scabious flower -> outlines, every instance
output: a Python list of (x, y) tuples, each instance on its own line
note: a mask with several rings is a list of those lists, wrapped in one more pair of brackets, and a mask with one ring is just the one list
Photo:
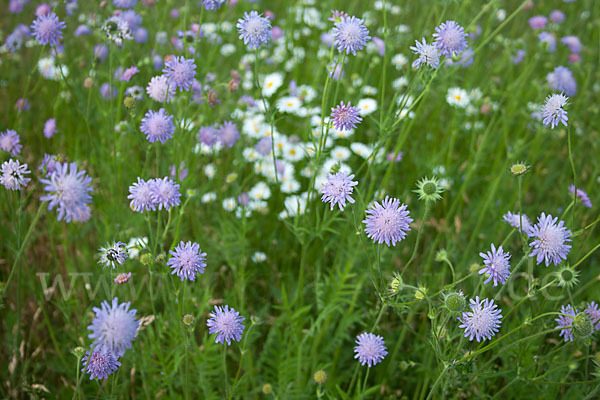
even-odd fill
[(555, 328), (562, 328), (559, 335), (563, 337), (566, 342), (573, 341), (573, 331), (572, 327), (574, 320), (578, 313), (578, 311), (573, 309), (571, 305), (564, 306), (564, 304), (561, 308), (560, 312), (567, 315), (561, 315), (554, 320), (559, 324)]
[(200, 246), (196, 243), (189, 242), (185, 243), (182, 240), (175, 249), (170, 251), (171, 257), (166, 264), (173, 269), (172, 274), (177, 274), (181, 279), (181, 281), (187, 280), (195, 281), (197, 274), (203, 274), (206, 266), (206, 253), (201, 252)]
[(409, 224), (414, 221), (409, 215), (406, 204), (401, 204), (399, 199), (386, 197), (381, 204), (376, 201), (372, 203), (366, 211), (367, 217), (362, 221), (366, 226), (365, 231), (368, 237), (372, 239), (375, 243), (386, 243), (388, 247), (393, 246), (398, 242), (404, 239), (410, 229)]
[(441, 199), (442, 198), (441, 194), (444, 190), (444, 188), (441, 184), (439, 179), (435, 176), (430, 178), (423, 178), (417, 182), (417, 189), (413, 191), (418, 194), (419, 200), (423, 200), (432, 203)]
[(592, 301), (591, 303), (587, 303), (587, 306), (585, 310), (592, 322), (595, 326), (594, 328), (596, 331), (600, 330), (600, 311), (598, 308), (598, 304)]
[(242, 323), (244, 322), (245, 318), (232, 308), (227, 305), (223, 306), (224, 307), (215, 306), (214, 311), (209, 314), (209, 318), (207, 321), (207, 325), (209, 329), (209, 334), (217, 333), (215, 339), (215, 343), (222, 343), (227, 342), (227, 346), (231, 344), (231, 340), (240, 341), (245, 327)]
[(107, 267), (116, 268), (124, 263), (128, 256), (125, 243), (118, 241), (111, 246), (104, 248), (100, 248), (100, 258), (99, 263)]
[(153, 199), (153, 191), (154, 180), (145, 181), (138, 177), (137, 182), (130, 186), (129, 189), (130, 194), (126, 197), (131, 200), (130, 202), (130, 206), (134, 211), (142, 213), (145, 211), (152, 211), (156, 210), (156, 205)]
[[(85, 356), (81, 360), (83, 367), (81, 371), (90, 375), (90, 380), (97, 379), (106, 379), (111, 374), (116, 371), (121, 364), (116, 356), (109, 350), (102, 348), (96, 349), (92, 346), (91, 350), (86, 352)], [(90, 357), (90, 351), (92, 352)]]
[(342, 17), (340, 21), (335, 23), (333, 30), (335, 40), (334, 43), (340, 53), (346, 52), (346, 54), (351, 54), (356, 55), (356, 51), (362, 50), (370, 38), (369, 31), (366, 27), (363, 20), (352, 16), (350, 17)]
[(561, 37), (561, 42), (566, 45), (572, 53), (579, 54), (581, 51), (583, 46), (582, 46), (581, 42), (578, 37), (574, 36), (566, 36), (562, 38)]
[(56, 121), (54, 118), (50, 118), (52, 119), (49, 119), (45, 122), (43, 132), (45, 137), (47, 138), (51, 138), (56, 132)]
[(246, 12), (244, 13), (244, 17), (239, 19), (236, 26), (238, 28), (239, 38), (243, 40), (245, 45), (252, 49), (258, 48), (262, 43), (268, 43), (272, 37), (271, 25), (269, 19), (263, 16), (256, 11), (251, 11), (250, 13)]
[(479, 295), (474, 299), (470, 299), (470, 305), (471, 311), (462, 313), (462, 316), (457, 318), (462, 324), (458, 326), (465, 329), (464, 337), (468, 337), (471, 342), (474, 338), (479, 342), (482, 340), (491, 339), (499, 330), (502, 318), (501, 309), (498, 309), (493, 299), (486, 299), (480, 300)]
[(158, 141), (165, 143), (168, 139), (172, 138), (175, 130), (175, 126), (173, 121), (173, 117), (166, 112), (164, 108), (162, 108), (157, 112), (150, 110), (147, 112), (141, 122), (140, 131), (146, 135), (147, 140), (151, 143)]
[(135, 338), (137, 330), (139, 325), (139, 321), (135, 320), (136, 314), (136, 309), (129, 309), (131, 304), (129, 302), (118, 304), (118, 298), (114, 297), (111, 305), (106, 301), (102, 302), (101, 308), (94, 307), (95, 317), (87, 329), (93, 332), (88, 335), (88, 337), (95, 340), (93, 344), (96, 348), (110, 351), (118, 358), (124, 354), (126, 349), (131, 348), (132, 342)]
[(189, 90), (192, 86), (194, 82), (196, 73), (196, 66), (193, 59), (186, 59), (183, 57), (174, 56), (167, 60), (162, 72), (167, 76), (169, 86), (173, 85), (173, 86), (182, 90)]
[(219, 139), (219, 131), (213, 126), (201, 126), (198, 132), (197, 138), (199, 142), (204, 144), (208, 146), (213, 146)]
[(168, 78), (163, 75), (159, 75), (161, 76), (156, 76), (151, 79), (146, 88), (146, 92), (148, 93), (149, 97), (158, 102), (170, 102), (175, 94), (176, 88), (168, 83)]
[(180, 195), (179, 189), (180, 185), (175, 183), (170, 177), (161, 178), (155, 178), (151, 186), (152, 190), (152, 200), (159, 210), (163, 208), (168, 211), (170, 207), (179, 206), (181, 193)]
[(328, 18), (328, 21), (334, 22), (338, 22), (342, 20), (342, 18), (348, 18), (348, 14), (346, 12), (342, 11), (335, 10), (331, 10), (332, 15)]
[(66, 27), (65, 23), (59, 20), (55, 13), (51, 13), (49, 14), (43, 14), (37, 17), (31, 26), (31, 29), (35, 37), (40, 44), (45, 45), (56, 46), (62, 38), (62, 30)]
[(548, 50), (549, 52), (553, 53), (556, 49), (556, 38), (554, 34), (547, 32), (542, 32), (538, 34), (538, 38), (544, 47), (545, 46)]
[(348, 131), (352, 129), (356, 128), (356, 124), (360, 123), (362, 119), (359, 114), (361, 109), (352, 106), (350, 101), (346, 106), (342, 100), (340, 105), (335, 108), (331, 108), (332, 112), (331, 114), (331, 118), (334, 128), (335, 128), (341, 131)]
[(133, 8), (136, 4), (138, 0), (113, 0), (113, 4), (117, 7), (122, 8)]
[(558, 91), (562, 92), (568, 96), (574, 96), (577, 92), (577, 84), (575, 80), (571, 71), (567, 68), (562, 66), (557, 66), (552, 73), (547, 74), (547, 81), (551, 88)]
[(427, 44), (425, 38), (422, 38), (422, 43), (417, 40), (415, 42), (415, 46), (411, 46), (410, 48), (413, 52), (413, 53), (418, 55), (418, 57), (412, 64), (413, 67), (418, 68), (422, 65), (427, 65), (433, 69), (438, 68), (440, 61), (440, 52), (435, 44)]
[(64, 218), (67, 223), (72, 220), (79, 221), (85, 221), (89, 219), (90, 215), (90, 209), (88, 205), (91, 201), (91, 195), (88, 193), (94, 190), (91, 185), (92, 179), (86, 175), (85, 170), (78, 171), (77, 163), (62, 163), (55, 166), (56, 170), (50, 174), (49, 179), (41, 179), (40, 181), (45, 185), (44, 190), (48, 193), (40, 198), (41, 201), (49, 201), (48, 210), (58, 206), (58, 215), (57, 219), (60, 221)]
[(468, 44), (466, 39), (466, 35), (463, 27), (458, 24), (454, 21), (447, 21), (436, 28), (433, 37), (435, 38), (434, 45), (439, 49), (441, 54), (447, 57), (452, 57), (457, 54), (460, 53), (466, 49)]
[(101, 28), (106, 34), (108, 39), (114, 42), (119, 46), (121, 46), (124, 40), (131, 40), (133, 37), (128, 22), (123, 18), (119, 16), (115, 15), (107, 19)]
[(543, 29), (546, 25), (548, 21), (548, 19), (544, 16), (538, 16), (540, 15), (532, 17), (528, 20), (530, 27), (533, 29)]
[(550, 215), (542, 214), (538, 219), (536, 224), (531, 227), (528, 234), (535, 239), (530, 245), (533, 249), (529, 256), (536, 257), (536, 261), (538, 265), (544, 261), (547, 267), (551, 263), (558, 265), (566, 259), (572, 245), (565, 244), (571, 241), (572, 232), (564, 226), (564, 221), (560, 221), (557, 225), (558, 218), (554, 218)]
[(491, 246), (491, 250), (486, 253), (480, 252), (479, 254), (483, 259), (485, 267), (479, 270), (479, 274), (487, 274), (488, 278), (483, 282), (487, 285), (492, 279), (496, 287), (499, 281), (503, 285), (507, 280), (510, 275), (510, 266), (509, 262), (511, 255), (503, 250), (501, 245), (497, 250), (492, 242)]
[(335, 174), (329, 174), (327, 181), (320, 189), (322, 196), (322, 202), (329, 202), (331, 206), (332, 211), (336, 204), (338, 205), (340, 210), (342, 211), (346, 205), (346, 201), (353, 203), (355, 202), (351, 195), (355, 186), (359, 183), (353, 180), (354, 174), (350, 175), (345, 171), (340, 171)]
[(547, 126), (550, 125), (553, 130), (557, 125), (558, 127), (559, 122), (566, 126), (567, 126), (568, 117), (566, 112), (563, 107), (568, 103), (568, 97), (562, 94), (552, 94), (547, 97), (545, 103), (542, 108), (543, 124)]
[(356, 345), (354, 349), (355, 354), (354, 358), (359, 360), (362, 366), (367, 365), (369, 368), (381, 362), (388, 353), (383, 337), (381, 336), (370, 333), (363, 333), (358, 335), (355, 341)]
[(13, 156), (17, 156), (20, 152), (23, 146), (20, 143), (20, 137), (15, 130), (9, 129), (4, 132), (0, 133), (0, 150), (9, 151)]
[(522, 222), (522, 228), (521, 230), (527, 234), (530, 230), (531, 226), (531, 223), (529, 219), (526, 215), (518, 213), (513, 213), (509, 211), (503, 216), (503, 220), (508, 223), (515, 228), (519, 229)]
[(3, 163), (0, 169), (1, 174), (0, 178), (0, 182), (6, 189), (15, 191), (25, 187), (30, 180), (31, 179), (24, 175), (30, 174), (27, 164), (20, 164), (18, 160), (9, 159)]
[(132, 273), (130, 272), (126, 273), (121, 273), (116, 276), (114, 280), (115, 283), (118, 284), (123, 284), (127, 282), (128, 282), (131, 277)]
[[(585, 207), (590, 208), (592, 207), (592, 203), (589, 197), (586, 192), (578, 188), (576, 196), (579, 198)], [(575, 187), (574, 185), (570, 185), (568, 189), (571, 194), (575, 194)]]
[(203, 0), (201, 4), (205, 9), (210, 11), (219, 9), (225, 2), (225, 0)]
[(240, 136), (239, 131), (237, 127), (233, 122), (229, 121), (225, 121), (220, 127), (218, 131), (218, 140), (225, 146), (230, 148), (236, 143)]

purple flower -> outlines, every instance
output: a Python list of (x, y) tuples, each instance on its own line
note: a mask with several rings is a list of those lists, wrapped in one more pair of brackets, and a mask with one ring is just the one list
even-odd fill
[[(86, 352), (86, 354), (81, 361), (83, 367), (81, 371), (90, 375), (90, 380), (97, 379), (106, 379), (111, 374), (116, 371), (121, 364), (116, 356), (110, 351), (106, 349), (94, 349), (92, 345), (91, 350)], [(92, 351), (92, 354), (90, 358), (90, 351)]]
[(334, 22), (338, 22), (342, 20), (344, 18), (348, 18), (348, 14), (346, 12), (342, 11), (335, 10), (331, 10), (332, 15), (328, 18), (328, 21)]
[(95, 317), (87, 329), (93, 332), (88, 335), (89, 339), (94, 339), (93, 345), (100, 349), (104, 349), (113, 353), (116, 357), (120, 357), (124, 354), (126, 349), (131, 348), (132, 343), (135, 338), (139, 324), (135, 319), (136, 315), (136, 309), (130, 309), (130, 302), (119, 304), (118, 298), (114, 297), (110, 305), (107, 301), (101, 302), (101, 308), (94, 307)]
[(382, 203), (375, 201), (371, 203), (366, 211), (367, 217), (362, 221), (366, 226), (365, 231), (368, 237), (372, 239), (375, 243), (386, 243), (388, 247), (393, 246), (398, 242), (404, 239), (410, 229), (409, 224), (414, 221), (410, 216), (405, 204), (401, 205), (400, 200), (386, 196)]
[(417, 40), (415, 42), (415, 46), (411, 46), (410, 49), (419, 56), (412, 64), (413, 67), (418, 68), (424, 64), (429, 66), (433, 69), (438, 68), (440, 61), (440, 53), (437, 46), (434, 44), (427, 44), (425, 38), (422, 38), (422, 43)]
[(330, 208), (332, 211), (336, 204), (338, 205), (340, 210), (342, 211), (346, 205), (346, 201), (353, 203), (355, 202), (351, 195), (355, 186), (359, 183), (353, 180), (354, 174), (350, 175), (345, 171), (341, 171), (335, 174), (329, 174), (327, 182), (319, 189), (322, 194), (322, 202), (326, 203), (329, 202), (331, 206)]
[(46, 120), (44, 127), (43, 133), (46, 138), (50, 138), (57, 132), (56, 127), (56, 120), (53, 118)]
[(451, 57), (465, 50), (468, 45), (463, 27), (458, 24), (454, 21), (447, 21), (436, 28), (433, 37), (435, 38), (434, 45), (439, 49), (441, 54), (446, 56)]
[(367, 365), (369, 368), (381, 362), (388, 353), (383, 337), (372, 333), (363, 333), (358, 335), (355, 341), (356, 345), (354, 349), (355, 354), (354, 358), (359, 360), (362, 366)]
[[(578, 188), (577, 191), (577, 196), (582, 202), (584, 206), (588, 208), (592, 208), (592, 203), (589, 197), (586, 192)], [(571, 194), (575, 194), (575, 187), (574, 185), (570, 185), (568, 189)]]
[(0, 171), (1, 175), (0, 178), (0, 182), (6, 189), (15, 191), (25, 187), (29, 181), (31, 180), (24, 175), (30, 174), (27, 164), (20, 164), (18, 160), (9, 159), (8, 161), (3, 162)]
[(166, 264), (173, 269), (172, 274), (177, 274), (181, 279), (181, 281), (187, 280), (195, 281), (197, 274), (203, 274), (206, 266), (206, 253), (201, 252), (200, 246), (196, 243), (189, 242), (185, 243), (182, 240), (174, 250), (169, 251), (172, 256)]
[(230, 148), (236, 143), (240, 136), (239, 130), (235, 124), (230, 121), (226, 121), (219, 127), (219, 135), (218, 139), (226, 147)]
[(168, 139), (172, 138), (175, 130), (175, 126), (173, 121), (173, 117), (166, 112), (164, 108), (162, 108), (157, 112), (150, 110), (147, 112), (141, 122), (140, 131), (146, 135), (147, 140), (151, 143), (158, 141), (165, 143)]
[(549, 52), (553, 53), (555, 51), (556, 47), (556, 38), (553, 34), (546, 32), (542, 32), (540, 33), (539, 33), (538, 37), (540, 41), (543, 45), (547, 46)]
[(4, 132), (0, 133), (0, 150), (9, 151), (13, 156), (17, 156), (20, 152), (23, 146), (20, 143), (20, 137), (15, 130), (8, 129)]
[(255, 148), (258, 153), (264, 156), (267, 156), (271, 154), (272, 150), (272, 139), (269, 137), (263, 137), (256, 143)]
[(340, 21), (335, 23), (333, 30), (335, 41), (334, 43), (340, 53), (346, 52), (346, 54), (351, 54), (356, 55), (356, 51), (362, 50), (370, 38), (369, 31), (364, 24), (364, 21), (353, 16), (349, 17), (342, 17)]
[(74, 36), (77, 37), (84, 35), (88, 35), (92, 33), (91, 29), (87, 25), (83, 24), (77, 27), (74, 33)]
[(195, 73), (196, 66), (193, 59), (186, 59), (183, 57), (173, 57), (166, 61), (162, 72), (164, 73), (168, 80), (168, 84), (176, 87), (182, 90), (189, 90), (194, 82), (196, 71)]
[(61, 220), (64, 218), (66, 222), (77, 221), (85, 221), (89, 219), (90, 215), (90, 209), (88, 205), (91, 201), (91, 195), (88, 193), (94, 190), (91, 185), (92, 179), (87, 176), (85, 170), (78, 171), (77, 163), (60, 163), (56, 165), (56, 170), (50, 174), (49, 179), (41, 179), (40, 181), (45, 185), (44, 190), (48, 193), (40, 198), (41, 201), (49, 201), (48, 210), (58, 206), (58, 215), (57, 220)]
[(205, 9), (210, 11), (219, 9), (225, 2), (225, 0), (203, 0), (201, 4)]
[(529, 24), (532, 29), (543, 29), (546, 25), (548, 21), (548, 19), (544, 16), (534, 16), (529, 19)]
[(126, 273), (121, 273), (116, 276), (114, 280), (115, 283), (120, 285), (125, 283), (128, 282), (131, 277), (132, 273), (130, 272)]
[(61, 162), (57, 161), (57, 156), (54, 155), (44, 154), (44, 158), (38, 169), (41, 171), (45, 171), (46, 175), (46, 176), (50, 176), (56, 169), (56, 166), (60, 164), (60, 163)]
[(153, 199), (153, 188), (154, 180), (145, 181), (138, 177), (137, 182), (130, 186), (129, 189), (130, 194), (126, 197), (131, 200), (130, 202), (130, 207), (135, 211), (141, 213), (145, 211), (152, 211), (156, 210), (156, 205)]
[(562, 92), (568, 96), (574, 96), (577, 92), (577, 84), (575, 80), (571, 71), (567, 68), (562, 66), (557, 66), (552, 73), (547, 74), (547, 79), (548, 83), (552, 89)]
[(352, 129), (356, 128), (356, 124), (360, 123), (362, 119), (359, 114), (360, 114), (360, 109), (356, 107), (351, 106), (351, 101), (345, 106), (343, 100), (340, 105), (335, 108), (331, 108), (332, 112), (331, 115), (331, 119), (335, 128), (341, 131), (348, 131)]
[(213, 126), (202, 126), (199, 130), (197, 137), (198, 141), (208, 146), (212, 146), (218, 141), (219, 137), (219, 131)]
[(7, 48), (13, 53), (18, 50), (22, 47), (26, 38), (30, 36), (30, 31), (29, 27), (23, 24), (19, 24), (10, 35), (7, 36), (5, 44)]
[(139, 72), (139, 70), (136, 66), (132, 66), (132, 67), (126, 69), (120, 77), (119, 79), (122, 81), (129, 81), (133, 76)]
[(168, 177), (161, 178), (155, 178), (151, 184), (152, 194), (152, 200), (159, 210), (163, 208), (168, 211), (170, 207), (179, 206), (181, 193), (180, 195), (179, 189), (180, 185), (175, 183), (172, 179)]
[(218, 333), (215, 339), (215, 343), (222, 343), (227, 342), (227, 346), (231, 344), (231, 340), (240, 341), (245, 326), (241, 323), (246, 319), (233, 309), (226, 305), (222, 307), (215, 306), (214, 311), (209, 314), (210, 318), (206, 321), (209, 328), (209, 334)]
[(62, 30), (66, 27), (65, 23), (59, 20), (55, 13), (45, 14), (38, 16), (31, 26), (34, 35), (40, 44), (47, 45), (56, 46), (62, 38)]
[(256, 11), (252, 11), (249, 13), (244, 13), (244, 17), (239, 19), (236, 25), (238, 29), (239, 36), (250, 49), (256, 49), (263, 43), (268, 43), (272, 37), (271, 25), (269, 19), (263, 16)]
[(547, 126), (550, 125), (553, 130), (557, 125), (558, 127), (559, 122), (566, 126), (567, 126), (568, 117), (566, 112), (563, 107), (568, 103), (568, 97), (562, 94), (552, 94), (547, 97), (541, 111), (542, 110), (543, 124)]
[(498, 282), (505, 284), (510, 275), (510, 267), (509, 261), (511, 256), (508, 252), (504, 252), (501, 245), (497, 250), (492, 242), (491, 245), (491, 250), (486, 253), (482, 252), (478, 254), (483, 258), (485, 267), (479, 270), (479, 274), (487, 274), (489, 278), (483, 283), (486, 284), (493, 280), (494, 282), (493, 286), (497, 286)]
[(592, 301), (591, 303), (587, 303), (587, 307), (586, 307), (585, 311), (588, 315), (595, 326), (596, 331), (600, 330), (600, 311), (598, 308), (598, 304)]
[(560, 221), (557, 225), (558, 218), (554, 218), (550, 215), (542, 214), (538, 219), (536, 224), (532, 226), (529, 232), (529, 236), (536, 239), (529, 246), (534, 248), (529, 257), (536, 257), (536, 262), (538, 265), (544, 261), (547, 268), (551, 262), (558, 266), (564, 259), (565, 261), (572, 245), (565, 244), (571, 241), (571, 233), (564, 225), (564, 221)]
[(566, 36), (562, 38), (561, 37), (561, 42), (566, 45), (572, 53), (576, 53), (576, 54), (580, 53), (582, 49), (582, 45), (581, 42), (578, 37), (574, 36)]
[(563, 22), (565, 18), (565, 14), (562, 11), (558, 10), (553, 10), (550, 14), (550, 20), (555, 23), (557, 24)]
[(126, 260), (128, 256), (125, 243), (118, 241), (111, 246), (106, 248), (100, 248), (100, 258), (99, 263), (106, 267), (110, 267), (113, 269), (123, 264)]
[(508, 223), (515, 228), (519, 229), (522, 222), (522, 231), (528, 234), (531, 228), (531, 223), (529, 219), (526, 215), (518, 213), (513, 213), (509, 211), (503, 216), (503, 220)]
[(132, 8), (136, 5), (137, 1), (138, 0), (113, 0), (113, 4), (117, 7), (122, 8)]
[(398, 152), (397, 156), (395, 153), (389, 153), (386, 157), (386, 159), (390, 162), (398, 162), (402, 161), (403, 156), (403, 152)]
[(513, 56), (511, 56), (511, 61), (516, 65), (521, 63), (526, 54), (527, 53), (523, 50), (521, 49), (517, 51), (517, 53)]
[(169, 86), (167, 77), (163, 75), (153, 77), (146, 88), (146, 92), (148, 93), (149, 97), (158, 102), (170, 102), (175, 94), (176, 90), (174, 86)]
[(471, 311), (462, 313), (462, 316), (457, 318), (462, 324), (458, 326), (465, 329), (464, 337), (468, 337), (471, 342), (474, 338), (479, 342), (482, 340), (491, 339), (499, 330), (502, 318), (501, 309), (498, 308), (493, 299), (486, 299), (480, 300), (479, 295), (474, 299), (470, 299), (470, 305)]
[(571, 305), (561, 306), (560, 312), (567, 315), (561, 315), (554, 320), (559, 324), (555, 328), (562, 328), (559, 335), (564, 337), (565, 342), (573, 341), (573, 332), (572, 328), (573, 322), (579, 311), (573, 309)]

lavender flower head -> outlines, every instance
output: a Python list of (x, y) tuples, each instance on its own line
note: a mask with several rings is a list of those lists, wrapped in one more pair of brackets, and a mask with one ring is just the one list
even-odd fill
[(268, 43), (272, 37), (271, 25), (269, 19), (263, 16), (256, 11), (252, 11), (249, 13), (244, 13), (244, 17), (239, 19), (236, 25), (238, 29), (239, 36), (250, 49), (256, 49), (263, 43)]
[(236, 143), (240, 136), (239, 131), (237, 127), (233, 122), (229, 121), (225, 121), (219, 129), (219, 133), (218, 140), (226, 147), (230, 148)]
[(141, 122), (140, 131), (146, 135), (146, 139), (151, 143), (158, 141), (164, 143), (171, 138), (172, 138), (175, 131), (175, 127), (172, 116), (167, 113), (163, 107), (157, 112), (150, 110), (147, 112)]
[[(584, 206), (588, 208), (592, 208), (592, 203), (589, 197), (586, 192), (578, 188), (576, 196), (580, 199)], [(575, 187), (574, 185), (570, 185), (568, 189), (572, 196), (575, 192)]]
[(125, 243), (118, 241), (113, 244), (113, 245), (106, 248), (100, 248), (100, 258), (99, 263), (106, 267), (110, 267), (113, 269), (123, 264), (126, 260), (128, 256)]
[(335, 108), (331, 108), (332, 111), (331, 116), (332, 123), (335, 128), (341, 131), (348, 131), (352, 129), (356, 128), (356, 124), (360, 123), (362, 121), (362, 117), (360, 117), (360, 109), (356, 107), (351, 106), (351, 101), (346, 106), (342, 100), (340, 105)]
[(146, 88), (146, 92), (148, 93), (149, 97), (158, 102), (170, 102), (175, 94), (176, 90), (175, 87), (168, 84), (168, 78), (163, 75), (159, 75), (161, 76), (156, 76), (151, 79)]
[(365, 231), (368, 237), (372, 239), (375, 243), (386, 243), (388, 247), (393, 246), (398, 242), (404, 239), (410, 229), (409, 224), (414, 221), (409, 215), (406, 204), (401, 205), (400, 200), (386, 196), (381, 204), (376, 201), (372, 203), (366, 211), (367, 217), (362, 221), (366, 226)]
[(179, 189), (180, 185), (175, 183), (172, 179), (168, 177), (161, 178), (156, 178), (151, 186), (152, 190), (152, 200), (159, 210), (163, 208), (168, 211), (170, 207), (179, 206), (181, 193), (180, 195)]
[(458, 326), (465, 329), (464, 337), (468, 337), (471, 342), (475, 338), (479, 342), (482, 340), (491, 339), (499, 330), (501, 323), (502, 316), (493, 299), (486, 299), (480, 300), (479, 295), (474, 299), (470, 299), (470, 305), (471, 311), (462, 313), (462, 316), (457, 318), (462, 324)]
[(31, 26), (31, 29), (35, 37), (40, 44), (45, 45), (56, 46), (62, 38), (62, 30), (66, 27), (65, 23), (59, 20), (55, 13), (51, 13), (49, 14), (43, 14), (37, 17)]
[(44, 135), (46, 138), (50, 138), (57, 132), (56, 125), (56, 121), (54, 118), (50, 118), (52, 119), (49, 119), (45, 122), (43, 131)]
[(585, 311), (588, 315), (595, 326), (594, 329), (599, 332), (600, 328), (600, 311), (598, 308), (598, 304), (594, 303), (596, 302), (590, 302), (592, 303), (587, 303), (587, 307), (586, 307)]
[(13, 130), (9, 129), (4, 132), (0, 133), (0, 150), (9, 151), (13, 156), (17, 156), (20, 152), (23, 146), (20, 143), (20, 137), (18, 133)]
[(388, 353), (383, 337), (381, 336), (370, 333), (363, 333), (358, 335), (355, 342), (358, 345), (354, 347), (355, 354), (354, 358), (359, 360), (362, 366), (367, 365), (369, 368), (381, 362)]
[(434, 45), (439, 49), (441, 54), (447, 57), (452, 57), (457, 54), (460, 53), (466, 49), (468, 45), (464, 28), (454, 21), (447, 21), (436, 28), (433, 37), (435, 38)]
[(152, 211), (156, 210), (156, 205), (153, 199), (153, 188), (154, 180), (145, 181), (138, 177), (137, 182), (130, 186), (129, 189), (130, 194), (126, 197), (131, 200), (130, 202), (130, 207), (135, 211), (141, 213), (145, 211)]
[(113, 4), (117, 7), (122, 8), (133, 8), (136, 4), (138, 0), (113, 0)]
[(204, 144), (208, 146), (213, 146), (219, 139), (219, 131), (213, 126), (201, 126), (198, 132), (197, 138), (199, 142)]
[(349, 17), (342, 17), (341, 20), (334, 25), (333, 32), (335, 39), (334, 43), (340, 53), (346, 52), (346, 54), (351, 54), (356, 55), (356, 51), (362, 50), (370, 38), (369, 31), (364, 24), (364, 21), (353, 16)]
[(415, 42), (415, 46), (411, 46), (410, 48), (413, 52), (413, 53), (418, 55), (418, 58), (412, 63), (412, 67), (418, 68), (422, 65), (427, 65), (433, 69), (437, 69), (439, 65), (440, 61), (440, 52), (435, 44), (427, 44), (425, 38), (422, 38), (422, 43), (417, 40)]
[[(97, 349), (91, 348), (81, 360), (83, 367), (81, 371), (90, 375), (90, 380), (97, 379), (106, 379), (111, 374), (116, 371), (121, 364), (116, 356), (110, 351), (103, 348)], [(93, 352), (90, 357), (90, 351)]]
[(206, 253), (201, 252), (200, 246), (196, 243), (189, 242), (185, 243), (182, 240), (175, 249), (170, 251), (171, 257), (166, 264), (173, 269), (172, 274), (177, 274), (181, 279), (181, 281), (187, 280), (195, 281), (197, 274), (203, 274), (206, 266)]
[(567, 113), (564, 108), (568, 101), (568, 97), (562, 94), (552, 94), (547, 97), (545, 103), (542, 108), (543, 124), (547, 126), (550, 125), (553, 130), (560, 123), (567, 127), (568, 116), (567, 118)]
[(132, 273), (130, 272), (126, 272), (128, 273), (121, 273), (117, 275), (114, 279), (114, 283), (118, 284), (120, 285), (125, 283), (128, 282), (131, 277)]
[(509, 211), (503, 216), (503, 220), (508, 223), (515, 228), (519, 229), (522, 222), (522, 228), (521, 230), (527, 234), (532, 226), (530, 220), (526, 215), (518, 213), (513, 213)]
[(88, 335), (89, 338), (94, 339), (93, 345), (98, 348), (107, 350), (111, 352), (118, 358), (124, 354), (126, 349), (131, 348), (132, 341), (135, 339), (136, 333), (139, 325), (139, 321), (135, 320), (136, 314), (136, 309), (130, 309), (130, 302), (118, 304), (118, 298), (114, 297), (111, 305), (106, 301), (102, 302), (101, 308), (94, 307), (95, 317), (87, 328), (93, 332)]
[(565, 342), (573, 341), (573, 331), (572, 327), (574, 320), (578, 313), (578, 311), (573, 309), (571, 305), (564, 306), (564, 304), (561, 308), (560, 312), (567, 315), (561, 315), (554, 320), (559, 324), (555, 328), (562, 328), (559, 335), (564, 338)]
[(547, 81), (551, 88), (560, 92), (562, 92), (568, 96), (574, 96), (577, 92), (577, 84), (574, 78), (572, 72), (568, 68), (561, 66), (557, 66), (552, 73), (547, 74)]
[(130, 40), (133, 38), (130, 27), (128, 23), (125, 19), (118, 15), (114, 15), (106, 20), (102, 27), (102, 29), (105, 33), (108, 39), (121, 46), (124, 40)]
[(91, 185), (92, 179), (87, 176), (85, 170), (78, 171), (77, 163), (59, 163), (55, 165), (56, 170), (46, 179), (39, 180), (45, 185), (44, 190), (48, 193), (40, 198), (41, 201), (49, 201), (48, 210), (58, 207), (58, 215), (57, 219), (60, 221), (64, 218), (66, 222), (77, 221), (85, 221), (89, 219), (90, 215), (90, 209), (88, 205), (91, 201), (91, 195), (88, 193), (94, 190)]
[(203, 5), (206, 10), (211, 11), (219, 9), (225, 2), (225, 0), (203, 0), (201, 4)]
[(245, 326), (242, 324), (245, 318), (232, 308), (226, 305), (222, 307), (215, 306), (214, 311), (209, 314), (209, 318), (207, 321), (207, 325), (209, 329), (209, 334), (217, 333), (215, 339), (215, 343), (222, 343), (227, 342), (227, 346), (231, 344), (231, 340), (240, 342)]
[(18, 160), (9, 159), (8, 161), (3, 162), (0, 171), (1, 175), (0, 178), (0, 182), (6, 189), (15, 191), (20, 189), (26, 186), (31, 179), (25, 176), (30, 173), (27, 164), (20, 164)]
[(196, 73), (196, 66), (193, 59), (186, 59), (183, 57), (173, 57), (166, 61), (162, 72), (164, 73), (168, 80), (169, 86), (173, 85), (173, 86), (182, 90), (189, 90), (192, 86), (194, 82)]
[(537, 266), (544, 261), (547, 268), (551, 262), (558, 266), (564, 259), (565, 261), (572, 245), (565, 244), (571, 241), (571, 232), (564, 225), (564, 221), (560, 221), (557, 225), (558, 218), (554, 218), (550, 215), (542, 214), (538, 219), (536, 224), (532, 226), (529, 232), (529, 236), (536, 239), (529, 244), (533, 249), (529, 256), (536, 257)]
[(353, 180), (354, 174), (350, 175), (345, 171), (340, 171), (335, 174), (329, 174), (327, 181), (320, 189), (322, 196), (322, 202), (326, 203), (329, 202), (331, 211), (335, 207), (336, 203), (343, 212), (347, 200), (350, 204), (355, 202), (351, 195), (355, 186), (359, 183)]
[(486, 273), (488, 277), (483, 283), (486, 284), (493, 280), (493, 286), (497, 286), (499, 281), (501, 284), (505, 284), (510, 275), (510, 266), (509, 262), (511, 255), (507, 252), (504, 251), (500, 245), (497, 250), (492, 242), (491, 246), (491, 250), (486, 253), (482, 252), (478, 254), (483, 258), (485, 267), (480, 270), (478, 274), (482, 274)]

